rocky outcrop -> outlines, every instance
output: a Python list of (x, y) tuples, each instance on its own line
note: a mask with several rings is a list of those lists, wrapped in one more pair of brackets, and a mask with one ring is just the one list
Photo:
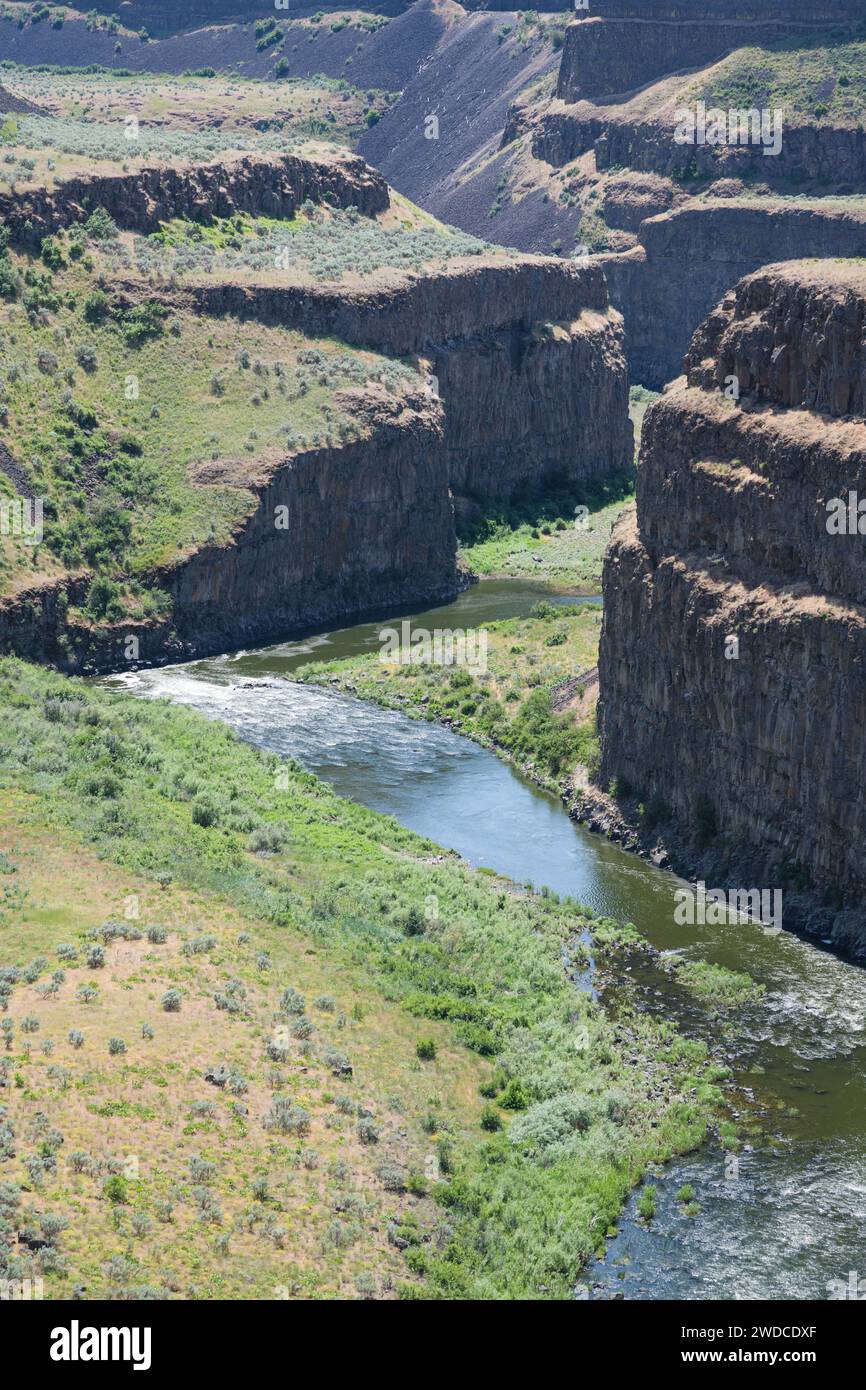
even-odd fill
[[(0, 603), (0, 649), (51, 661), (68, 669), (107, 669), (124, 663), (126, 636), (139, 638), (134, 659), (153, 663), (354, 619), (368, 613), (447, 601), (459, 588), (452, 494), (501, 499), (546, 483), (578, 480), (621, 470), (632, 464), (632, 442), (621, 318), (610, 308), (601, 267), (505, 254), (454, 260), (424, 274), (385, 270), (360, 289), (337, 284), (228, 282), (208, 279), (160, 288), (133, 278), (111, 284), (115, 308), (156, 297), (180, 313), (236, 316), (401, 357), (413, 357), (427, 384), (416, 378), (415, 397), (378, 396), (372, 386), (343, 403), (364, 428), (363, 442), (238, 463), (208, 463), (196, 480), (253, 490), (255, 503), (227, 545), (205, 545), (149, 579), (174, 599), (171, 621), (96, 631), (66, 611), (80, 604), (89, 576), (78, 576), (64, 598), (60, 581)], [(365, 189), (374, 207), (389, 193), (373, 171), (353, 157), (316, 161), (247, 157), (227, 165), (147, 171), (138, 190), (133, 176), (109, 180), (124, 196), (102, 202), (121, 223), (142, 228), (182, 211), (201, 216), (242, 205), (261, 212), (273, 202), (289, 213), (304, 197), (334, 195), (359, 206)], [(53, 215), (68, 219), (82, 204), (68, 183), (54, 193)], [(0, 466), (16, 487), (15, 461), (0, 453)]]
[(619, 521), (606, 558), (600, 669), (601, 780), (653, 806), (677, 865), (716, 886), (782, 888), (785, 921), (866, 956), (866, 872), (860, 852), (866, 825), (862, 770), (866, 762), (866, 570), (855, 499), (866, 496), (866, 274), (860, 266), (831, 263), (772, 266), (740, 283), (696, 334), (686, 362), (687, 371), (646, 414), (638, 475), (637, 509)]
[[(182, 640), (196, 651), (216, 651), (231, 645), (356, 619), (366, 614), (449, 601), (459, 590), (453, 510), (447, 479), (447, 464), (441, 407), (421, 394), (398, 400), (368, 392), (339, 401), (367, 426), (365, 439), (342, 447), (306, 451), (281, 461), (256, 483), (257, 507), (226, 547), (206, 546), (160, 578), (175, 600), (175, 625)], [(210, 471), (201, 481), (227, 481)]]
[(657, 388), (678, 374), (690, 337), (721, 297), (742, 278), (765, 263), (769, 254), (776, 261), (806, 257), (860, 257), (866, 252), (866, 214), (860, 204), (843, 200), (792, 201), (739, 198), (688, 204), (642, 222), (638, 232), (639, 246), (631, 251), (591, 258), (605, 271), (612, 305), (622, 313), (626, 327), (626, 350), (632, 379)]
[(71, 223), (85, 220), (98, 206), (108, 212), (121, 229), (145, 233), (157, 230), (161, 222), (177, 218), (228, 217), (240, 212), (290, 219), (306, 199), (345, 208), (351, 206), (370, 216), (388, 209), (390, 199), (385, 179), (358, 157), (339, 151), (326, 157), (261, 154), (225, 156), (206, 164), (155, 165), (132, 172), (90, 174), (66, 179), (53, 188), (23, 189), (13, 194), (0, 194), (0, 219), (6, 223), (13, 240), (34, 244), (45, 235)]
[(249, 513), (226, 544), (205, 545), (149, 577), (174, 599), (171, 616), (156, 622), (132, 620), (95, 628), (76, 609), (85, 599), (91, 576), (83, 573), (33, 585), (0, 602), (0, 649), (77, 673), (126, 669), (135, 664), (162, 664), (363, 617), (451, 600), (461, 587), (441, 407), (421, 392), (396, 398), (371, 387), (338, 400), (365, 428), (358, 442), (254, 461), (202, 463), (194, 479), (202, 485), (242, 486), (254, 495)]

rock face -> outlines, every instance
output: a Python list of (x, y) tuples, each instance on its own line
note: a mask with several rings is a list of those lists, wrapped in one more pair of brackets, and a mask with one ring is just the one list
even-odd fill
[[(866, 497), (866, 273), (860, 265), (774, 265), (740, 282), (695, 335), (682, 377), (646, 412), (636, 506), (616, 527), (604, 566), (605, 611), (600, 656), (602, 782), (616, 778), (668, 818), (679, 865), (717, 886), (782, 888), (785, 925), (813, 932), (866, 956), (866, 871), (861, 852), (866, 826), (863, 768), (866, 761), (866, 562), (849, 494)], [(740, 401), (729, 398), (736, 378)]]
[(288, 155), (246, 154), (202, 164), (156, 165), (130, 173), (89, 174), (66, 179), (54, 189), (33, 189), (0, 196), (0, 217), (7, 225), (14, 240), (35, 244), (45, 235), (74, 221), (84, 221), (97, 206), (106, 210), (121, 229), (149, 234), (171, 218), (231, 217), (237, 211), (290, 219), (306, 199), (320, 203), (325, 197), (341, 208), (352, 206), (370, 216), (389, 208), (389, 194), (385, 179), (358, 157), (340, 152), (326, 158)]
[[(0, 603), (0, 649), (73, 669), (122, 666), (125, 636), (139, 637), (139, 659), (155, 663), (358, 618), (364, 614), (448, 601), (459, 591), (453, 494), (500, 499), (556, 479), (574, 481), (626, 468), (633, 451), (621, 317), (609, 306), (603, 270), (544, 258), (501, 254), (457, 260), (425, 274), (387, 271), (360, 290), (334, 285), (207, 281), (162, 290), (131, 279), (111, 286), (118, 304), (156, 297), (188, 313), (235, 316), (299, 331), (312, 340), (325, 337), (415, 360), (429, 381), (413, 398), (380, 398), (372, 385), (346, 403), (365, 428), (364, 442), (247, 463), (232, 477), (201, 472), (199, 482), (234, 482), (255, 492), (256, 502), (229, 545), (204, 547), (151, 578), (175, 599), (171, 622), (100, 634), (67, 621), (60, 583), (43, 585)], [(111, 177), (100, 200), (122, 225), (144, 230), (167, 216), (233, 210), (292, 212), (305, 197), (330, 197), (373, 211), (388, 203), (388, 187), (362, 161), (350, 156), (321, 161), (246, 156), (229, 164), (146, 171), (139, 188), (135, 176)], [(87, 202), (70, 182), (28, 206), (30, 219), (60, 225), (93, 205), (95, 179), (87, 185)], [(77, 576), (65, 583), (69, 604), (78, 605), (89, 577)], [(0, 467), (17, 487), (16, 462), (0, 451)]]
[(221, 463), (202, 465), (196, 481), (244, 486), (255, 494), (255, 506), (226, 546), (207, 545), (151, 576), (175, 600), (171, 620), (152, 624), (124, 622), (98, 632), (67, 620), (66, 605), (83, 601), (89, 581), (87, 574), (36, 586), (0, 602), (0, 650), (73, 670), (112, 670), (128, 665), (127, 638), (138, 638), (137, 660), (155, 665), (357, 618), (376, 610), (450, 601), (459, 589), (452, 499), (447, 484), (447, 461), (441, 407), (422, 393), (396, 398), (370, 389), (339, 400), (366, 428), (359, 442), (240, 465)]
[(161, 579), (174, 598), (178, 636), (197, 650), (218, 651), (226, 646), (359, 617), (387, 607), (402, 611), (414, 605), (450, 601), (458, 592), (453, 506), (447, 485), (447, 464), (441, 408), (422, 396), (396, 402), (383, 392), (380, 396), (360, 395), (342, 401), (370, 429), (367, 439), (340, 448), (305, 451), (268, 470), (256, 488), (258, 505), (227, 547), (204, 547)]
[(866, 210), (860, 205), (839, 200), (787, 203), (764, 199), (727, 199), (687, 206), (644, 220), (638, 230), (639, 245), (630, 251), (591, 258), (605, 271), (612, 305), (622, 313), (626, 324), (626, 348), (632, 379), (657, 388), (677, 375), (692, 333), (726, 291), (765, 262), (770, 248), (774, 261), (812, 257), (858, 257), (866, 253)]
[(196, 310), (255, 319), (399, 355), (418, 355), (428, 363), (444, 408), (450, 486), (455, 492), (490, 498), (508, 498), (521, 488), (564, 478), (572, 481), (625, 469), (630, 463), (633, 445), (628, 413), (628, 383), (620, 315), (609, 307), (602, 269), (535, 257), (493, 257), (456, 262), (425, 275), (395, 274), (365, 290), (319, 287), (283, 287), (225, 284), (196, 286), (188, 293)]

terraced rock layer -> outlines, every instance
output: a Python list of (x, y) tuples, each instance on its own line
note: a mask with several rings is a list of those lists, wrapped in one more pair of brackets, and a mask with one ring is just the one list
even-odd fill
[(325, 336), (395, 355), (418, 355), (428, 364), (444, 409), (449, 484), (456, 493), (505, 499), (524, 486), (565, 478), (572, 481), (622, 470), (630, 464), (632, 439), (628, 413), (628, 375), (623, 351), (621, 318), (609, 305), (603, 273), (599, 266), (579, 266), (538, 257), (492, 258), (455, 261), (421, 276), (395, 272), (367, 288), (219, 283), (193, 285), (179, 300), (199, 312), (233, 315)]
[[(156, 663), (361, 617), (451, 599), (460, 586), (452, 493), (501, 498), (556, 478), (575, 480), (625, 469), (631, 462), (632, 442), (621, 318), (609, 307), (603, 271), (542, 258), (493, 256), (455, 260), (421, 274), (387, 270), (362, 289), (337, 284), (200, 281), (172, 287), (112, 281), (115, 308), (158, 297), (177, 311), (254, 320), (415, 360), (422, 374), (413, 393), (392, 397), (370, 383), (344, 403), (364, 429), (364, 441), (230, 463), (228, 473), (202, 468), (196, 481), (242, 486), (255, 493), (255, 505), (228, 545), (206, 545), (151, 578), (175, 600), (172, 620), (98, 632), (66, 622), (60, 590), (77, 606), (87, 591), (86, 574), (33, 587), (0, 603), (0, 649), (75, 669), (121, 666), (126, 636), (139, 637), (139, 659)], [(131, 173), (108, 180), (113, 198), (103, 202), (122, 225), (147, 230), (166, 217), (242, 210), (290, 215), (305, 196), (333, 196), (375, 212), (389, 197), (387, 186), (355, 156), (320, 161), (246, 156), (231, 163), (147, 171), (140, 185)], [(100, 181), (46, 192), (38, 210), (53, 227), (87, 214)]]
[[(637, 505), (617, 526), (604, 565), (605, 612), (600, 655), (602, 782), (630, 786), (641, 800), (665, 807), (675, 861), (713, 885), (783, 888), (786, 926), (803, 928), (866, 956), (866, 871), (861, 852), (866, 826), (863, 768), (866, 764), (866, 577), (861, 534), (838, 534), (829, 523), (833, 500), (866, 490), (866, 275), (861, 266), (832, 263), (772, 266), (742, 281), (694, 336), (686, 372), (647, 413), (643, 430)], [(733, 375), (740, 381), (739, 403), (722, 393)]]

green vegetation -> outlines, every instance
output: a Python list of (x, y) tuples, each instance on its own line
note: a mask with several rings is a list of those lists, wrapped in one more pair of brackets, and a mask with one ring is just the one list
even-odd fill
[(633, 496), (634, 478), (612, 476), (600, 484), (548, 489), (541, 497), (530, 494), (495, 508), (478, 506), (479, 516), (462, 520), (460, 527), (461, 552), (468, 569), (480, 575), (530, 576), (546, 583), (553, 590), (600, 593), (602, 560), (614, 521)]
[(307, 202), (292, 221), (238, 215), (228, 220), (216, 219), (207, 224), (176, 220), (149, 237), (134, 239), (134, 261), (142, 274), (184, 275), (218, 274), (235, 280), (239, 274), (263, 275), (280, 283), (307, 278), (319, 281), (340, 281), (348, 276), (365, 277), (387, 268), (419, 272), (459, 257), (505, 254), (502, 250), (469, 235), (428, 220), (420, 226), (384, 226), (374, 218), (363, 216), (354, 209), (332, 209)]
[[(32, 546), (11, 534), (0, 541), (0, 584), (8, 591), (25, 573), (54, 573), (86, 565), (128, 585), (144, 581), (152, 568), (209, 541), (223, 541), (257, 503), (240, 460), (358, 439), (361, 427), (333, 399), (339, 389), (375, 380), (397, 393), (419, 378), (406, 367), (369, 353), (351, 351), (332, 341), (315, 342), (279, 329), (175, 312), (150, 297), (136, 302), (106, 292), (92, 262), (118, 243), (104, 220), (94, 216), (86, 226), (46, 240), (40, 260), (0, 249), (0, 371), (0, 415), (9, 452), (28, 467), (36, 495), (45, 498), (44, 544)], [(102, 585), (87, 603), (91, 617), (107, 616), (113, 594)], [(203, 466), (209, 466), (213, 483), (197, 481)], [(0, 472), (0, 500), (12, 486)]]
[[(721, 1097), (704, 1048), (642, 1012), (628, 1016), (628, 1046), (589, 994), (575, 991), (562, 964), (565, 943), (583, 960), (582, 931), (598, 929), (597, 954), (605, 952), (603, 922), (556, 894), (529, 895), (465, 865), (387, 818), (342, 800), (295, 764), (264, 756), (194, 712), (104, 692), (6, 659), (0, 662), (0, 759), (11, 869), (29, 892), (3, 936), (2, 1003), (13, 1025), (39, 1008), (42, 1038), (57, 1046), (57, 1058), (14, 1038), (6, 1069), (22, 1079), (8, 1094), (3, 1190), (14, 1207), (23, 1194), (43, 1224), (55, 1208), (70, 1228), (41, 1253), (47, 1296), (64, 1296), (82, 1277), (92, 1295), (174, 1279), (187, 1297), (253, 1296), (277, 1282), (307, 1296), (354, 1278), (362, 1267), (393, 1268), (395, 1248), (405, 1250), (406, 1296), (569, 1298), (579, 1265), (593, 1254), (647, 1165), (700, 1144)], [(81, 1116), (81, 1100), (100, 1109), (121, 1087), (143, 1109), (130, 1130), (121, 1115)], [(263, 856), (247, 848), (252, 832), (277, 826), (285, 848)], [(106, 963), (90, 973), (79, 952), (101, 945)], [(39, 1113), (50, 1114), (56, 1135), (40, 1150)], [(423, 1143), (433, 1147), (432, 1181), (418, 1172)], [(99, 986), (84, 1006), (79, 984), (94, 972)], [(81, 887), (60, 913), (54, 904), (72, 881)], [(183, 993), (180, 1011), (164, 1010), (168, 989)], [(423, 1062), (414, 1054), (432, 1037), (437, 1056)], [(141, 924), (117, 912), (129, 900), (138, 905)], [(364, 1105), (367, 1084), (392, 1101)], [(400, 1205), (400, 1186), (418, 1196), (411, 1209)], [(307, 1007), (323, 995), (342, 1011)], [(85, 1035), (81, 1047), (65, 1042), (71, 1027)], [(44, 981), (57, 988), (51, 998), (35, 994)], [(138, 1165), (126, 1161), (134, 1133)], [(496, 1096), (481, 1104), (489, 1078)]]
[(591, 770), (597, 765), (598, 750), (589, 689), (573, 678), (595, 666), (601, 615), (598, 605), (560, 605), (541, 601), (529, 618), (503, 620), (486, 626), (486, 671), (414, 661), (405, 664), (373, 654), (304, 666), (297, 673), (297, 680), (337, 685), (355, 695), (421, 718), (441, 721), (519, 764), (544, 785), (553, 786), (578, 763)]
[(674, 974), (676, 981), (690, 992), (707, 1007), (716, 1012), (737, 1008), (757, 1001), (765, 992), (766, 986), (755, 981), (747, 973), (735, 971), (727, 967), (702, 960), (690, 961), (675, 958), (666, 963), (668, 970)]
[[(602, 562), (613, 524), (634, 495), (634, 474), (630, 472), (576, 485), (549, 485), (541, 496), (531, 491), (495, 508), (481, 502), (460, 523), (461, 552), (468, 568), (478, 575), (530, 576), (542, 580), (553, 590), (600, 594)], [(659, 394), (641, 386), (631, 387), (629, 410), (635, 433), (635, 458), (639, 447), (643, 415)]]
[(751, 47), (738, 50), (714, 68), (710, 78), (697, 81), (692, 89), (681, 96), (681, 104), (689, 104), (694, 98), (724, 109), (781, 109), (788, 124), (798, 121), (836, 125), (861, 126), (866, 105), (866, 25), (860, 25), (860, 35), (853, 39), (843, 30), (837, 31), (837, 37), (803, 35), (770, 47)]

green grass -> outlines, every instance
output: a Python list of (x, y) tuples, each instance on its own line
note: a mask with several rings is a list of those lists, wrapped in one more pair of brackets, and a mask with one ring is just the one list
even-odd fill
[[(112, 1098), (106, 1068), (147, 1067), (146, 1038), (136, 1042), (130, 1021), (151, 1017), (160, 1031), (186, 1022), (243, 1052), (230, 1015), (215, 1008), (209, 972), (224, 995), (242, 949), (247, 980), (257, 970), (250, 958), (266, 951), (277, 986), (296, 985), (282, 962), (315, 956), (316, 991), (344, 998), (347, 980), (417, 1025), (403, 1043), (414, 1066), (439, 1066), (413, 1056), (418, 1041), (435, 1037), (438, 1049), (491, 1060), (487, 1099), (500, 1115), (502, 1130), (483, 1130), (479, 1103), (472, 1142), (433, 1107), (428, 1125), (441, 1174), (430, 1201), (402, 1217), (411, 1297), (568, 1298), (581, 1263), (593, 1254), (647, 1165), (699, 1145), (720, 1102), (719, 1069), (709, 1064), (703, 1044), (683, 1039), (667, 1021), (628, 1011), (628, 1044), (589, 995), (575, 991), (562, 965), (566, 941), (585, 959), (579, 939), (592, 915), (568, 899), (519, 892), (497, 877), (479, 873), (383, 816), (341, 800), (310, 774), (245, 746), (225, 728), (194, 713), (97, 690), (8, 659), (0, 664), (0, 775), (18, 827), (13, 863), (47, 843), (79, 843), (119, 875), (199, 903), (199, 921), (180, 934), (213, 940), (209, 951), (170, 953), (155, 977), (134, 943), (121, 986), (128, 1002), (123, 1033), (110, 1015), (100, 1021), (100, 1037), (121, 1036), (129, 1050), (120, 1058), (99, 1055), (96, 1104)], [(66, 1215), (71, 1229), (59, 1242), (64, 1273), (47, 1272), (50, 1296), (75, 1278), (75, 1254), (84, 1241), (90, 1267), (129, 1247), (120, 1231), (111, 1243), (87, 1237), (87, 1218), (66, 1178), (66, 1149), (55, 1172), (45, 1171), (27, 1203)], [(64, 1080), (37, 1057), (38, 1032), (28, 1060), (14, 1054), (7, 1072), (22, 1071), (22, 1089), (11, 1089), (23, 1155), (33, 1154), (33, 1109), (19, 1113), (28, 1096), (61, 1119), (55, 1095)], [(175, 1255), (187, 1268), (184, 1296), (219, 1296), (213, 1255), (203, 1258), (184, 1217)], [(228, 1189), (236, 1148), (204, 1116), (200, 1154), (216, 1165), (215, 1184)], [(325, 1056), (314, 1033), (306, 1072), (285, 1080), (282, 1088), (292, 1105), (327, 1082)], [(6, 963), (20, 965), (58, 941), (58, 924), (44, 920), (38, 933), (7, 936)], [(75, 1005), (72, 984), (104, 972), (71, 966), (57, 998), (85, 1034), (89, 1004)], [(257, 1149), (265, 1140), (260, 1068), (253, 1102), (241, 1123)], [(178, 1117), (168, 1109), (159, 1138), (170, 1169), (178, 1143)], [(164, 1014), (157, 1004), (168, 984), (185, 992), (180, 1014)], [(250, 837), (268, 827), (282, 848), (265, 855), (250, 850)], [(292, 1250), (292, 1279), (308, 1290), (312, 1260)], [(274, 997), (256, 985), (253, 1015), (266, 1028)], [(121, 1115), (99, 1121), (117, 1127), (114, 1155), (131, 1142)], [(181, 1064), (201, 1052), (196, 1033), (176, 1048)], [(33, 1010), (17, 982), (10, 997), (16, 1016)], [(240, 935), (215, 927), (227, 914), (248, 924)], [(18, 1156), (2, 1165), (16, 1184), (26, 1179)], [(159, 1103), (149, 1084), (134, 1101), (154, 1110)], [(28, 990), (48, 978), (48, 962), (38, 965)], [(145, 1208), (163, 1194), (149, 1187), (141, 1194)], [(603, 954), (606, 922), (600, 922), (596, 949)]]
[(780, 108), (789, 124), (801, 121), (829, 125), (860, 126), (866, 107), (866, 26), (861, 25), (858, 39), (848, 42), (841, 30), (836, 41), (828, 41), (826, 37), (803, 37), (768, 48), (752, 47), (738, 50), (715, 68), (711, 78), (699, 80), (682, 96), (681, 105), (696, 99), (724, 109)]
[(756, 1001), (765, 993), (766, 986), (756, 983), (748, 973), (735, 971), (727, 967), (701, 960), (689, 961), (676, 959), (668, 965), (675, 977), (676, 981), (714, 1012), (737, 1008)]
[[(395, 390), (417, 378), (408, 368), (329, 340), (315, 341), (280, 329), (153, 308), (147, 299), (132, 305), (98, 289), (89, 243), (78, 234), (50, 239), (49, 257), (65, 262), (55, 269), (24, 255), (0, 252), (0, 281), (7, 266), (7, 302), (0, 301), (0, 405), (5, 445), (31, 476), (35, 494), (46, 499), (45, 545), (29, 546), (10, 536), (0, 543), (0, 586), (7, 591), (31, 574), (83, 567), (134, 580), (208, 542), (223, 543), (258, 503), (247, 482), (258, 459), (278, 461), (303, 448), (349, 442), (363, 433), (348, 411), (335, 404), (335, 392), (377, 378)], [(223, 462), (231, 485), (198, 483), (196, 468)], [(12, 487), (0, 471), (0, 485), (11, 497)]]

